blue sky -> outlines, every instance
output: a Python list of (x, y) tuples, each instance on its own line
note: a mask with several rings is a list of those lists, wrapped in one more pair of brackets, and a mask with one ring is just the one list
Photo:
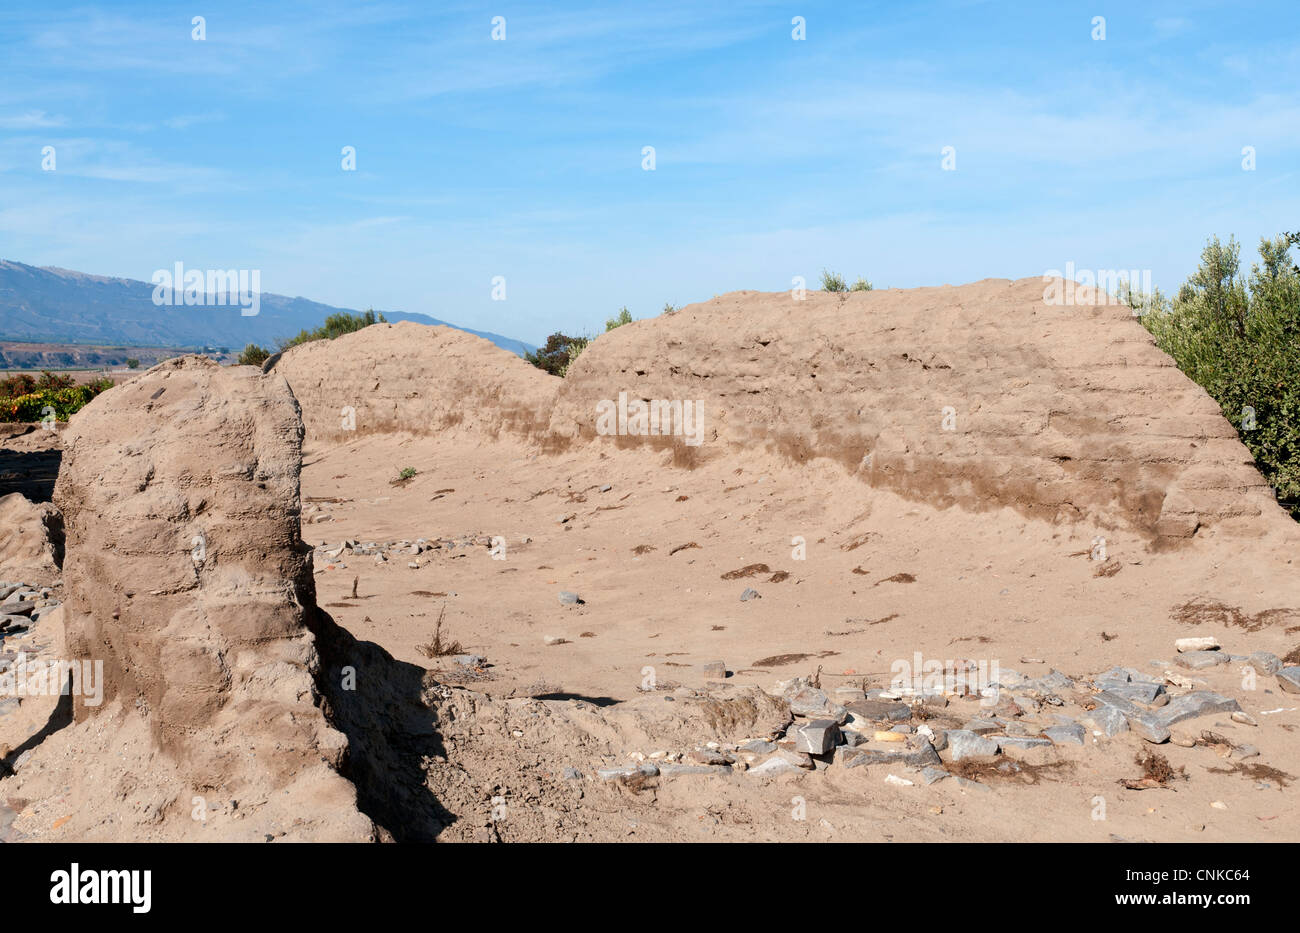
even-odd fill
[[(539, 343), (550, 331), (595, 332), (624, 304), (638, 317), (736, 289), (787, 290), (795, 274), (814, 282), (823, 266), (894, 288), (1040, 275), (1050, 269), (1151, 269), (1155, 284), (1172, 291), (1194, 268), (1206, 237), (1236, 235), (1251, 257), (1258, 237), (1300, 227), (1300, 5), (1280, 2), (1020, 2), (690, 3), (313, 3), (21, 4), (5, 0), (0, 19), (0, 258), (141, 279), (180, 260), (189, 268), (259, 268), (263, 290), (344, 305), (418, 312)], [(357, 171), (341, 170), (342, 147), (356, 147)], [(42, 147), (55, 146), (56, 171), (41, 171)], [(507, 300), (491, 300), (492, 277), (505, 276)], [(206, 17), (206, 41), (191, 39), (193, 15)], [(492, 41), (492, 17), (505, 16), (506, 40)], [(1242, 171), (1242, 147), (1256, 148), (1256, 170)], [(642, 147), (655, 146), (656, 170), (642, 170)], [(956, 148), (956, 170), (941, 170), (943, 147)], [(804, 17), (807, 39), (792, 40), (792, 17)], [(1093, 17), (1105, 16), (1106, 40), (1093, 40)]]

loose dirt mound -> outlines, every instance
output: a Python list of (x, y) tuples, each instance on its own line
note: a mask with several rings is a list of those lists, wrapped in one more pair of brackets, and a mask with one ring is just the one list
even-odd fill
[[(207, 820), (194, 817), (227, 802), (250, 816), (235, 812), (224, 837), (365, 840), (373, 835), (372, 823), (357, 810), (355, 788), (335, 770), (343, 761), (347, 743), (316, 706), (318, 655), (307, 621), (316, 604), (309, 558), (299, 535), (299, 480), (302, 430), (296, 403), (283, 378), (190, 357), (163, 363), (141, 378), (102, 395), (74, 418), (64, 437), (65, 452), (55, 496), (66, 525), (67, 558), (64, 564), (66, 640), (70, 658), (102, 661), (103, 706), (71, 700), (77, 727), (38, 747), (18, 775), (57, 773), (58, 747), (112, 747), (111, 734), (121, 731), (125, 760), (79, 751), (78, 767), (101, 777), (103, 788), (86, 793), (156, 798), (146, 820), (155, 839), (200, 836)], [(102, 819), (113, 807), (82, 806), (63, 832), (82, 838), (103, 833)], [(39, 795), (17, 787), (11, 796)]]
[(448, 327), (403, 323), (374, 325), (336, 340), (311, 342), (291, 349), (272, 368), (288, 380), (301, 404), (306, 431), (311, 439), (346, 440), (361, 435), (384, 431), (443, 432), (461, 427), (491, 437), (504, 431), (529, 436), (543, 432), (549, 418), (552, 396), (560, 381), (486, 340)]

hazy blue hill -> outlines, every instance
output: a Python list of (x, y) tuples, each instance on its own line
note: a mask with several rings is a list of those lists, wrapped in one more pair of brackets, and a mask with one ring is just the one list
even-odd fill
[[(101, 276), (54, 268), (33, 267), (22, 263), (0, 260), (0, 340), (139, 346), (225, 346), (239, 349), (251, 342), (271, 348), (277, 338), (295, 336), (300, 330), (318, 327), (330, 313), (359, 310), (340, 308), (303, 298), (262, 293), (257, 316), (242, 316), (239, 306), (156, 306), (153, 302), (153, 283)], [(519, 355), (535, 349), (531, 344), (493, 333), (458, 327)], [(388, 321), (413, 321), (418, 323), (456, 325), (424, 315), (383, 310)]]

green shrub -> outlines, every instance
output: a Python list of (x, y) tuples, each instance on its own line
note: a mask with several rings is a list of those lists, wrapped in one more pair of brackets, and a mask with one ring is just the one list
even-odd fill
[(260, 367), (263, 363), (270, 355), (269, 351), (255, 344), (249, 343), (240, 354), (237, 361), (238, 365), (248, 365)]
[(843, 277), (838, 274), (823, 270), (821, 274), (821, 285), (823, 291), (837, 293), (842, 293), (848, 290)]
[(1260, 263), (1253, 264), (1248, 278), (1240, 274), (1239, 246), (1233, 238), (1223, 245), (1216, 236), (1203, 249), (1201, 265), (1170, 302), (1162, 296), (1125, 292), (1125, 301), (1141, 314), (1141, 321), (1184, 373), (1209, 393), (1235, 428), (1283, 505), (1300, 519), (1300, 269), (1291, 261), (1289, 250), (1300, 243), (1300, 234), (1286, 234), (1260, 242)]
[(606, 333), (619, 327), (633, 322), (633, 318), (625, 305), (618, 315), (610, 319), (607, 319), (605, 327)]
[(874, 290), (872, 284), (863, 277), (859, 277), (850, 288), (849, 291), (862, 292)]
[(535, 352), (526, 354), (525, 360), (553, 375), (564, 376), (571, 361), (577, 357), (590, 341), (589, 338), (573, 338), (558, 332), (548, 337), (546, 344)]
[(128, 368), (133, 370), (138, 368), (140, 364), (140, 360), (137, 358), (129, 358), (125, 361)]
[(382, 312), (377, 316), (373, 309), (369, 309), (360, 315), (343, 312), (329, 315), (321, 327), (310, 330), (303, 330), (296, 337), (278, 340), (278, 349), (283, 350), (300, 344), (317, 340), (331, 340), (343, 335), (357, 331), (376, 323), (388, 323)]

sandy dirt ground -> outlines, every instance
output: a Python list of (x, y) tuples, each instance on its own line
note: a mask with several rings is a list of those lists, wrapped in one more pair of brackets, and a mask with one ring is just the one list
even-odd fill
[[(1288, 654), (1300, 643), (1300, 591), (1277, 589), (1278, 578), (1294, 578), (1293, 554), (1260, 552), (1257, 541), (1204, 539), (1194, 562), (1185, 551), (1157, 551), (1139, 535), (1107, 534), (1107, 561), (1098, 561), (1090, 530), (1023, 519), (1013, 512), (974, 514), (959, 509), (937, 510), (864, 486), (834, 466), (794, 468), (762, 458), (675, 471), (640, 451), (610, 450), (599, 456), (539, 456), (524, 445), (453, 437), (381, 436), (306, 451), (303, 485), (305, 540), (322, 547), (422, 539), (479, 543), (375, 560), (363, 554), (316, 562), (319, 603), (355, 635), (381, 644), (400, 659), (441, 669), (446, 680), (461, 679), (462, 667), (420, 654), (445, 608), (442, 634), (489, 664), (470, 688), (497, 697), (545, 697), (576, 705), (637, 702), (648, 668), (660, 689), (709, 687), (705, 664), (722, 659), (728, 672), (723, 691), (751, 684), (773, 691), (777, 681), (819, 671), (823, 687), (888, 685), (898, 659), (973, 659), (1038, 678), (1054, 668), (1076, 678), (1122, 664), (1153, 673), (1176, 670), (1174, 640), (1195, 635), (1217, 635), (1227, 652)], [(626, 812), (606, 800), (607, 823), (638, 837), (1108, 840), (1295, 839), (1300, 827), (1287, 777), (1237, 770), (1224, 745), (1158, 746), (1173, 768), (1187, 772), (1166, 787), (1131, 791), (1117, 782), (1141, 777), (1146, 743), (1128, 733), (1114, 738), (1089, 735), (1085, 747), (1056, 749), (1043, 773), (982, 776), (983, 787), (885, 783), (898, 768), (875, 766), (762, 779), (745, 775), (660, 778), (652, 799), (629, 794)], [(1187, 724), (1261, 751), (1248, 761), (1300, 776), (1300, 701), (1262, 676), (1246, 691), (1240, 663), (1193, 674), (1210, 689), (1238, 699), (1257, 727), (1214, 715)], [(470, 736), (461, 759), (497, 760), (512, 737)], [(542, 744), (542, 770), (594, 767), (567, 748)], [(977, 699), (950, 704), (951, 728), (981, 713)], [(491, 792), (464, 805), (489, 812)], [(578, 593), (582, 605), (561, 605), (561, 590)], [(392, 484), (405, 466), (418, 470), (414, 479)], [(796, 796), (806, 801), (806, 819), (794, 819)], [(741, 602), (749, 586), (761, 597)]]

